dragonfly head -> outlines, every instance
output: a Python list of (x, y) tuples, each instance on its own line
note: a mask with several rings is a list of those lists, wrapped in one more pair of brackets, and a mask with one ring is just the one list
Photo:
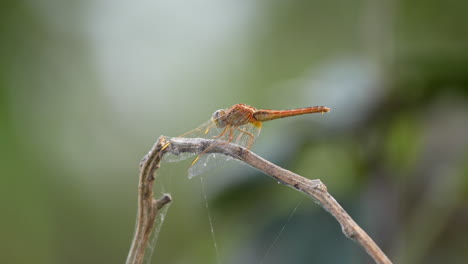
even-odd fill
[(226, 114), (225, 113), (224, 109), (220, 109), (216, 111), (215, 111), (212, 116), (211, 120), (215, 123), (218, 128), (222, 128), (226, 126), (225, 121), (222, 117)]

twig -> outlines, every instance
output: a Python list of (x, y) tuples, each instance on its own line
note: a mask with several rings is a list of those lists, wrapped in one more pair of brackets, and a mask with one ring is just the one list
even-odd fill
[(143, 159), (140, 164), (139, 185), (137, 220), (134, 237), (129, 252), (126, 263), (129, 264), (138, 264), (143, 263), (149, 239), (153, 229), (158, 211), (165, 205), (172, 201), (170, 194), (164, 194), (160, 199), (156, 200), (153, 197), (153, 186), (155, 178), (154, 176), (157, 169), (158, 169), (161, 158), (161, 149), (165, 143), (164, 137), (160, 137), (149, 152)]
[[(224, 142), (221, 144), (213, 144), (220, 141), (196, 138), (172, 138), (169, 145), (162, 149), (167, 142), (164, 137), (160, 137), (155, 145), (148, 155), (144, 163), (151, 159), (155, 160), (148, 165), (151, 178), (147, 183), (150, 187), (141, 183), (145, 179), (143, 165), (140, 174), (139, 212), (137, 222), (137, 229), (127, 261), (127, 264), (140, 263), (143, 259), (149, 235), (151, 231), (157, 211), (154, 210), (154, 199), (151, 203), (145, 202), (148, 199), (152, 199), (152, 192), (151, 190), (154, 179), (152, 176), (154, 172), (159, 166), (159, 162), (162, 156), (166, 153), (171, 153), (177, 155), (185, 152), (192, 153), (220, 153), (242, 161), (272, 177), (279, 182), (302, 192), (315, 200), (318, 204), (332, 215), (339, 223), (345, 236), (356, 242), (363, 247), (368, 254), (373, 258), (376, 263), (383, 264), (392, 263), (384, 253), (368, 235), (365, 231), (361, 229), (347, 213), (328, 192), (326, 186), (318, 179), (310, 180), (280, 167), (266, 160), (242, 147)], [(134, 262), (128, 261), (133, 259), (136, 260)], [(132, 250), (139, 251), (133, 253)]]
[(331, 195), (329, 194), (325, 185), (318, 179), (310, 180), (278, 166), (264, 159), (250, 151), (237, 145), (225, 143), (221, 144), (213, 144), (217, 140), (213, 140), (194, 138), (172, 138), (170, 146), (163, 151), (170, 152), (176, 155), (185, 152), (196, 153), (200, 153), (206, 150), (206, 153), (220, 153), (242, 161), (255, 168), (272, 177), (277, 181), (302, 192), (314, 199), (317, 203), (327, 211), (340, 223), (343, 232), (345, 236), (353, 240), (363, 247), (376, 263), (392, 263), (389, 259), (363, 229), (360, 228), (356, 223)]

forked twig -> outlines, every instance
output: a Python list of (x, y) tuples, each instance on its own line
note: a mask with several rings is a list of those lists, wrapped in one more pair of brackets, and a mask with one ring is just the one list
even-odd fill
[[(245, 148), (232, 144), (227, 143), (223, 144), (215, 144), (217, 140), (196, 138), (172, 138), (169, 145), (163, 135), (148, 154), (140, 169), (139, 198), (139, 210), (137, 222), (137, 226), (134, 238), (127, 262), (127, 264), (142, 263), (149, 236), (153, 227), (155, 218), (157, 213), (156, 202), (152, 197), (152, 187), (154, 179), (154, 172), (159, 167), (159, 163), (162, 156), (167, 153), (178, 155), (182, 153), (218, 153), (226, 155), (241, 161), (253, 167), (274, 178), (275, 180), (304, 193), (315, 200), (318, 204), (332, 215), (339, 223), (345, 236), (362, 246), (369, 255), (373, 258), (376, 263), (392, 263), (384, 253), (362, 228), (361, 229), (350, 216), (328, 192), (326, 186), (318, 179), (310, 180), (278, 166), (264, 159)], [(165, 203), (161, 203), (161, 207), (170, 201), (169, 195)], [(151, 203), (147, 200), (150, 199)]]
[(137, 220), (134, 237), (129, 252), (126, 263), (129, 264), (138, 264), (143, 263), (151, 234), (155, 223), (156, 217), (160, 209), (173, 200), (169, 194), (164, 194), (160, 199), (156, 200), (153, 197), (153, 186), (155, 178), (155, 173), (158, 168), (162, 157), (161, 150), (166, 143), (164, 137), (160, 137), (149, 152), (143, 159), (140, 164), (138, 202), (138, 207)]

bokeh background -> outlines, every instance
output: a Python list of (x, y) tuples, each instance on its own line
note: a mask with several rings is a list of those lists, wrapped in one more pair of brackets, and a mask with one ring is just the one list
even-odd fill
[[(214, 1), (113, 1), (109, 0), (83, 1), (32, 0), (28, 1), (3, 1), (0, 10), (0, 263), (121, 263), (125, 261), (134, 229), (136, 215), (138, 163), (160, 135), (177, 136), (206, 121), (215, 110), (243, 103), (266, 109), (284, 109), (323, 104), (333, 109), (331, 113), (290, 118), (267, 123), (252, 150), (275, 163), (311, 179), (320, 178), (339, 202), (374, 239), (395, 263), (465, 263), (468, 259), (468, 15), (468, 2), (459, 0), (439, 1), (388, 0), (346, 1)], [(188, 160), (180, 163), (164, 163), (157, 177), (155, 193), (170, 192), (175, 199), (166, 212), (152, 258), (154, 263), (217, 263), (239, 263), (373, 263), (360, 247), (344, 237), (337, 222), (313, 201), (244, 165), (234, 162), (203, 175), (204, 192), (199, 178), (187, 179)], [(212, 217), (219, 254), (215, 250), (207, 213)], [(206, 210), (205, 195), (210, 209)]]

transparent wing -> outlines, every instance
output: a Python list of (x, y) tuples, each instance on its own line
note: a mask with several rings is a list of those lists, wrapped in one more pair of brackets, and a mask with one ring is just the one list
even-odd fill
[[(238, 127), (231, 127), (226, 131), (219, 132), (225, 134), (218, 134), (216, 139), (218, 140), (217, 145), (222, 144), (231, 143), (236, 144), (240, 146), (250, 148), (256, 138), (260, 134), (261, 127), (253, 124), (249, 124)], [(201, 174), (211, 169), (219, 166), (227, 162), (233, 158), (219, 153), (200, 153), (194, 161), (194, 162), (189, 168), (188, 173), (190, 178)]]
[[(251, 123), (240, 126), (229, 126), (222, 128), (217, 127), (215, 121), (208, 121), (197, 128), (181, 135), (179, 138), (198, 138), (215, 139), (217, 140), (216, 145), (230, 143), (236, 144), (242, 147), (250, 148), (261, 130), (261, 123), (255, 124)], [(188, 174), (189, 178), (199, 175), (211, 169), (224, 164), (232, 158), (219, 153), (200, 153), (194, 160), (192, 165), (188, 168)], [(178, 155), (170, 154), (165, 155), (164, 160), (170, 162), (177, 162), (195, 156), (195, 154), (189, 153), (182, 153)], [(208, 152), (210, 147), (208, 147), (207, 152)]]
[[(221, 130), (217, 128), (215, 123), (211, 119), (198, 127), (179, 136), (174, 138), (203, 138), (210, 139), (215, 135), (219, 134)], [(163, 160), (167, 162), (176, 162), (184, 160), (191, 157), (195, 157), (196, 154), (192, 153), (181, 153), (179, 154), (169, 153), (164, 156)], [(166, 138), (170, 141), (172, 138)]]
[(232, 135), (226, 135), (224, 136), (224, 140), (237, 145), (250, 149), (255, 140), (258, 136), (260, 134), (261, 128), (261, 123), (256, 124), (250, 123), (248, 124), (237, 127), (231, 127)]
[(212, 169), (216, 168), (225, 164), (230, 160), (232, 159), (231, 157), (218, 153), (210, 153), (208, 154), (200, 154), (200, 155), (196, 157), (196, 159), (193, 164), (188, 169), (188, 176), (190, 179), (193, 177), (197, 176), (206, 172)]

